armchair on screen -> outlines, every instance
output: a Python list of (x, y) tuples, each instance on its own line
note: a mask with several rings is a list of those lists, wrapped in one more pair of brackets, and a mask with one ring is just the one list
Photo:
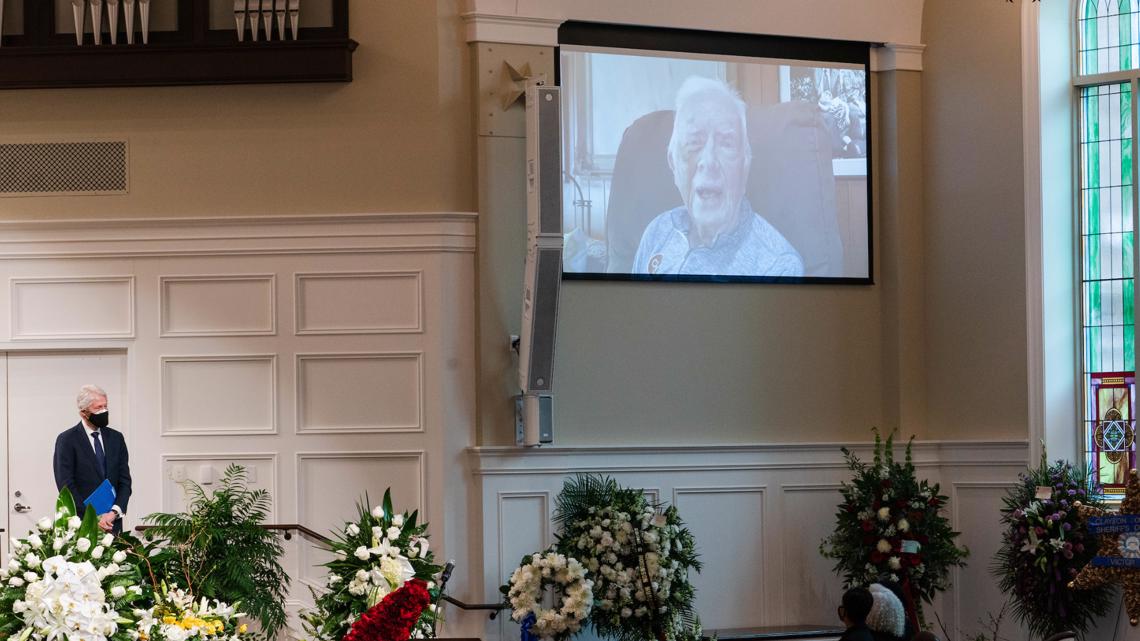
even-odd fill
[[(753, 156), (746, 194), (754, 210), (767, 220), (797, 249), (804, 261), (806, 277), (842, 276), (844, 263), (842, 244), (836, 210), (836, 184), (832, 168), (832, 147), (829, 134), (817, 107), (811, 103), (792, 102), (752, 107), (748, 110), (748, 132)], [(672, 132), (674, 111), (662, 110), (647, 114), (635, 121), (626, 129), (615, 157), (612, 188), (606, 214), (607, 272), (629, 273), (644, 229), (658, 214), (683, 204), (667, 162), (667, 147)]]

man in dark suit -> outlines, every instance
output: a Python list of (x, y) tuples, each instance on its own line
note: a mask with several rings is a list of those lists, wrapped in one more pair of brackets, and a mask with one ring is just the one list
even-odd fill
[(106, 393), (96, 385), (84, 385), (80, 390), (77, 401), (81, 422), (58, 435), (52, 460), (58, 490), (68, 487), (79, 506), (107, 479), (115, 491), (115, 501), (110, 511), (99, 516), (99, 524), (102, 531), (120, 533), (122, 529), (122, 517), (127, 509), (132, 489), (127, 447), (123, 435), (110, 427)]

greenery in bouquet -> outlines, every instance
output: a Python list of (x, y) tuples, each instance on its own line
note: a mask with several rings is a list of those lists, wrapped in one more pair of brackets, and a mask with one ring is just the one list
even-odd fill
[(238, 621), (246, 614), (236, 612), (237, 605), (232, 605), (216, 600), (211, 604), (205, 596), (198, 601), (193, 595), (179, 588), (170, 589), (164, 583), (155, 595), (154, 605), (144, 610), (137, 610), (138, 623), (130, 639), (136, 641), (240, 641), (247, 636), (247, 625)]
[(1096, 508), (1104, 508), (1090, 471), (1059, 460), (1050, 465), (1043, 455), (1039, 466), (1020, 475), (1018, 484), (1009, 491), (1004, 499), (1001, 519), (1004, 529), (1001, 546), (995, 556), (992, 568), (1002, 590), (1011, 597), (1014, 615), (1035, 637), (1046, 638), (1056, 633), (1071, 630), (1083, 635), (1094, 623), (1095, 619), (1108, 613), (1112, 600), (1112, 589), (1106, 586), (1083, 590), (1071, 590), (1067, 585), (1096, 554), (1096, 540), (1074, 506), (1076, 502)]
[(884, 443), (876, 429), (873, 461), (869, 466), (844, 447), (842, 451), (854, 478), (841, 486), (842, 501), (838, 507), (835, 531), (820, 544), (821, 555), (836, 561), (835, 571), (843, 575), (845, 587), (863, 586), (882, 580), (889, 580), (899, 584), (903, 591), (909, 615), (913, 615), (920, 625), (924, 626), (921, 602), (931, 602), (935, 594), (949, 588), (951, 567), (964, 566), (968, 550), (955, 544), (957, 533), (940, 511), (947, 504), (947, 497), (940, 494), (939, 485), (916, 479), (911, 453), (913, 438), (907, 443), (904, 463), (894, 461), (892, 433)]
[(11, 554), (6, 566), (0, 572), (0, 639), (15, 641), (48, 641), (55, 639), (74, 641), (127, 641), (135, 639), (136, 606), (150, 600), (150, 590), (129, 537), (115, 537), (100, 531), (94, 510), (88, 506), (80, 518), (72, 494), (65, 488), (59, 495), (54, 516), (43, 517), (24, 538), (11, 540)]
[(427, 638), (433, 636), (438, 613), (437, 602), (440, 596), (437, 581), (442, 568), (436, 564), (429, 546), (426, 523), (418, 523), (418, 512), (395, 513), (392, 506), (391, 493), (387, 490), (380, 505), (370, 508), (367, 496), (358, 506), (358, 517), (335, 533), (329, 549), (335, 557), (323, 566), (327, 569), (326, 589), (319, 593), (314, 590), (315, 609), (302, 614), (304, 628), (313, 641), (341, 641), (361, 617), (382, 602), (385, 597), (403, 587), (414, 579), (423, 580), (431, 601), (419, 616), (411, 632), (412, 638)]
[(642, 641), (649, 639), (676, 641), (700, 639), (701, 627), (693, 606), (695, 590), (689, 579), (690, 570), (699, 572), (701, 568), (693, 537), (675, 507), (649, 502), (641, 489), (620, 487), (614, 479), (592, 475), (579, 475), (567, 480), (556, 502), (555, 520), (562, 529), (556, 544), (557, 552), (577, 559), (588, 571), (593, 584), (594, 607), (588, 620), (598, 635), (622, 641)]
[(188, 504), (184, 513), (155, 513), (144, 518), (151, 525), (144, 535), (151, 544), (147, 550), (156, 588), (162, 584), (181, 587), (196, 597), (220, 602), (241, 603), (242, 609), (259, 622), (265, 637), (272, 638), (284, 627), (286, 620), (284, 606), (290, 578), (278, 561), (284, 552), (278, 533), (263, 528), (271, 507), (271, 497), (265, 489), (248, 489), (246, 469), (237, 465), (230, 465), (223, 474), (217, 489), (210, 493), (192, 481), (183, 482)]

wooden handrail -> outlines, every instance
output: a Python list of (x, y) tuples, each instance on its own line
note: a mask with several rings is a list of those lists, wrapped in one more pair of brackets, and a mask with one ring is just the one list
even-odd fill
[[(285, 540), (292, 540), (292, 531), (296, 531), (303, 535), (325, 544), (330, 544), (332, 539), (315, 531), (308, 527), (300, 524), (262, 524), (261, 527), (266, 530), (281, 531)], [(150, 525), (138, 525), (133, 529), (138, 532), (144, 532), (157, 526)]]

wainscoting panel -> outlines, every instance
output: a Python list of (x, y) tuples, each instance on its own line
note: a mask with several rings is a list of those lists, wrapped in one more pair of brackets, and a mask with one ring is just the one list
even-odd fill
[(190, 483), (196, 483), (208, 494), (219, 487), (223, 473), (231, 463), (245, 467), (247, 486), (253, 489), (264, 489), (269, 493), (272, 504), (270, 519), (277, 523), (277, 502), (280, 496), (277, 480), (277, 453), (187, 453), (183, 454), (163, 454), (161, 458), (161, 477), (163, 481), (162, 512), (181, 512), (187, 504), (186, 486)]
[(297, 429), (298, 433), (334, 433), (423, 432), (423, 354), (418, 352), (385, 353), (297, 354)]
[[(73, 221), (0, 223), (0, 280), (8, 289), (0, 299), (0, 351), (60, 354), (63, 362), (79, 353), (122, 354), (123, 381), (87, 381), (108, 387), (113, 420), (127, 436), (135, 488), (125, 526), (132, 529), (150, 512), (181, 509), (185, 500), (177, 479), (193, 480), (212, 490), (229, 462), (242, 464), (252, 474), (250, 485), (271, 492), (275, 522), (299, 523), (323, 534), (342, 526), (366, 491), (375, 504), (391, 486), (398, 509), (421, 509), (421, 519), (432, 523), (431, 543), (440, 560), (455, 558), (460, 566), (448, 587), (459, 596), (483, 592), (483, 571), (468, 560), (479, 557), (481, 509), (463, 462), (465, 449), (474, 444), (475, 214), (466, 211), (208, 219), (90, 220), (78, 228)], [(297, 611), (324, 582), (318, 543), (299, 536), (285, 543), (284, 566), (294, 580), (287, 604), (295, 627)], [(17, 382), (45, 406), (59, 408), (70, 418), (40, 429), (57, 430), (75, 422), (75, 388), (64, 389), (28, 374)], [(10, 439), (0, 434), (9, 458), (50, 461), (54, 430), (34, 439)], [(482, 634), (486, 616), (449, 611), (445, 636), (473, 638)], [(531, 520), (532, 500), (506, 504), (519, 519)], [(10, 533), (14, 499), (8, 491), (0, 523)]]
[(164, 337), (241, 336), (272, 335), (276, 333), (275, 286), (275, 274), (263, 275), (193, 276), (163, 276), (160, 281), (160, 310), (161, 326), (160, 335)]
[(784, 585), (795, 585), (797, 589), (785, 591), (781, 621), (788, 624), (812, 620), (818, 615), (820, 604), (837, 603), (844, 592), (833, 571), (834, 563), (819, 554), (821, 540), (831, 533), (834, 525), (833, 516), (840, 501), (839, 484), (833, 483), (805, 483), (781, 485), (781, 513), (785, 524), (794, 524), (799, 535), (789, 537), (779, 558), (780, 575)]
[(274, 354), (260, 355), (162, 356), (162, 430), (165, 435), (250, 434), (272, 434), (277, 432), (277, 360)]
[[(425, 455), (423, 451), (378, 452), (300, 452), (296, 454), (298, 515), (301, 523), (326, 524), (322, 529), (340, 526), (357, 515), (357, 504), (367, 498), (370, 506), (379, 505), (386, 489), (390, 488), (400, 511), (420, 510), (421, 515), (427, 514)], [(304, 547), (300, 554), (301, 573), (294, 576), (310, 586), (318, 585), (322, 574), (315, 571), (316, 567), (331, 560), (330, 555), (311, 547)]]
[(411, 333), (422, 332), (422, 272), (362, 272), (352, 273), (296, 274), (296, 330), (298, 334)]
[[(832, 571), (833, 563), (819, 555), (819, 542), (834, 529), (840, 484), (851, 477), (839, 448), (846, 445), (867, 461), (870, 457), (869, 444), (811, 444), (671, 447), (543, 448), (535, 450), (498, 447), (471, 448), (472, 466), (480, 479), (485, 514), (505, 496), (529, 497), (536, 493), (556, 498), (565, 480), (582, 471), (610, 475), (626, 486), (642, 488), (676, 504), (694, 535), (705, 567), (693, 580), (697, 588), (698, 610), (706, 629), (830, 623), (843, 591), (842, 579)], [(954, 585), (946, 597), (925, 611), (933, 624), (935, 612), (950, 626), (961, 622), (968, 633), (979, 616), (1000, 610), (1002, 597), (988, 571), (989, 560), (1000, 539), (997, 510), (1004, 490), (1025, 467), (1029, 449), (1025, 442), (915, 442), (913, 459), (920, 476), (942, 484), (942, 492), (952, 496), (950, 518), (964, 532), (961, 541), (972, 549), (969, 567), (954, 575)], [(483, 594), (458, 595), (468, 601), (495, 600), (495, 587), (506, 580), (514, 566), (502, 551), (531, 546), (536, 534), (549, 527), (551, 540), (557, 533), (548, 513), (536, 505), (514, 511), (511, 520), (483, 519), (483, 565), (500, 576), (486, 578)], [(488, 641), (507, 641), (519, 634), (516, 623), (486, 624), (483, 634)]]
[[(756, 610), (764, 610), (766, 602), (763, 578), (767, 573), (764, 553), (765, 541), (765, 486), (705, 486), (701, 487), (674, 487), (673, 502), (683, 515), (704, 554), (704, 569), (692, 579), (697, 592), (697, 610), (710, 627), (721, 628), (748, 627)], [(734, 585), (733, 591), (723, 591), (721, 585)]]
[(11, 339), (16, 340), (61, 340), (129, 338), (134, 337), (134, 278), (130, 276), (88, 277), (75, 276), (54, 278), (10, 278)]

